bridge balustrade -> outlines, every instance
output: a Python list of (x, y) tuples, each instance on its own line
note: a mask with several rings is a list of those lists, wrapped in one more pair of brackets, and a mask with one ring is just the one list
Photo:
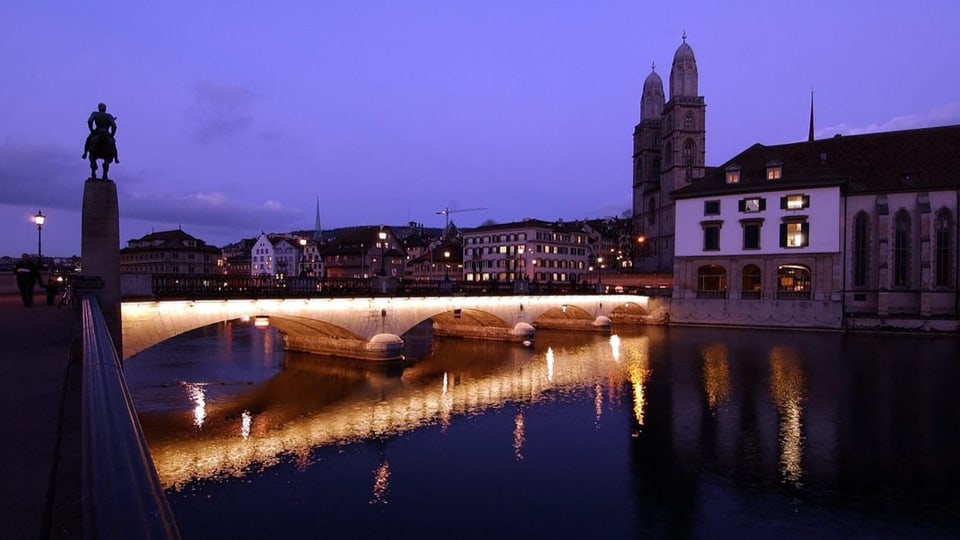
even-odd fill
[(456, 295), (483, 296), (504, 296), (518, 294), (564, 295), (575, 294), (596, 294), (595, 285), (587, 283), (537, 282), (519, 281), (488, 281), (470, 282), (430, 279), (397, 279), (388, 292), (379, 291), (373, 279), (359, 278), (339, 278), (251, 276), (195, 275), (173, 274), (152, 274), (152, 294), (157, 299), (301, 298), (324, 297), (390, 296), (433, 296)]

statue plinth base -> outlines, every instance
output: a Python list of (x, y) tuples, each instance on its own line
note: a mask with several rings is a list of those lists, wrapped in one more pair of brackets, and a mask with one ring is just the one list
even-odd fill
[(119, 355), (122, 350), (122, 341), (119, 252), (120, 247), (119, 228), (119, 215), (116, 185), (112, 180), (88, 178), (84, 186), (81, 232), (81, 241), (82, 277), (99, 278), (103, 285), (95, 294)]

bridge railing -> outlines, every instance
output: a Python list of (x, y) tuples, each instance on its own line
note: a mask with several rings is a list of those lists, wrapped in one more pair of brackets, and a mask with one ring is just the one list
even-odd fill
[(80, 294), (83, 350), (82, 385), (81, 453), (82, 459), (81, 480), (84, 538), (180, 539), (180, 534), (159, 480), (122, 373), (122, 367), (97, 299), (92, 293)]
[[(447, 295), (494, 296), (538, 294), (544, 295), (597, 294), (596, 284), (587, 283), (538, 282), (520, 281), (494, 281), (466, 282), (450, 280), (425, 279), (361, 278), (266, 277), (166, 274), (153, 274), (151, 287), (154, 299), (294, 298), (378, 296), (442, 296)], [(389, 286), (383, 287), (379, 279), (385, 279), (390, 282)]]

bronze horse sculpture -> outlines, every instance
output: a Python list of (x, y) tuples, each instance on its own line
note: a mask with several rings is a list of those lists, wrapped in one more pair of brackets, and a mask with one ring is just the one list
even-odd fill
[(102, 180), (109, 180), (108, 176), (110, 164), (116, 159), (117, 155), (115, 143), (113, 139), (108, 133), (101, 131), (94, 131), (88, 138), (88, 142), (84, 156), (89, 159), (91, 174), (91, 179), (96, 179), (97, 164), (97, 160), (102, 160), (103, 171)]

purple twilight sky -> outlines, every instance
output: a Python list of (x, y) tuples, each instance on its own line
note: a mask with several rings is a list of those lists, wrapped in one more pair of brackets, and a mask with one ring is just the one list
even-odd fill
[(806, 140), (811, 88), (814, 92), (817, 137), (960, 123), (960, 3), (953, 0), (753, 2), (541, 1), (220, 1), (108, 2), (91, 9), (86, 2), (7, 0), (0, 4), (0, 43), (5, 74), (0, 89), (5, 128), (0, 143), (0, 256), (36, 251), (37, 233), (31, 217), (39, 208), (47, 215), (42, 248), (46, 255), (79, 255), (81, 190), (90, 170), (81, 157), (88, 115), (101, 100), (118, 119), (119, 164), (110, 171), (119, 192), (122, 243), (148, 233), (178, 227), (217, 246), (261, 233), (313, 228), (318, 196), (323, 228), (368, 224), (444, 223), (441, 209), (487, 208), (450, 216), (461, 227), (533, 217), (549, 220), (619, 215), (630, 207), (632, 129), (638, 121), (641, 88), (653, 62), (667, 87), (671, 61), (685, 31), (698, 61), (700, 93), (707, 102), (707, 165), (718, 165), (755, 142), (775, 144)]

